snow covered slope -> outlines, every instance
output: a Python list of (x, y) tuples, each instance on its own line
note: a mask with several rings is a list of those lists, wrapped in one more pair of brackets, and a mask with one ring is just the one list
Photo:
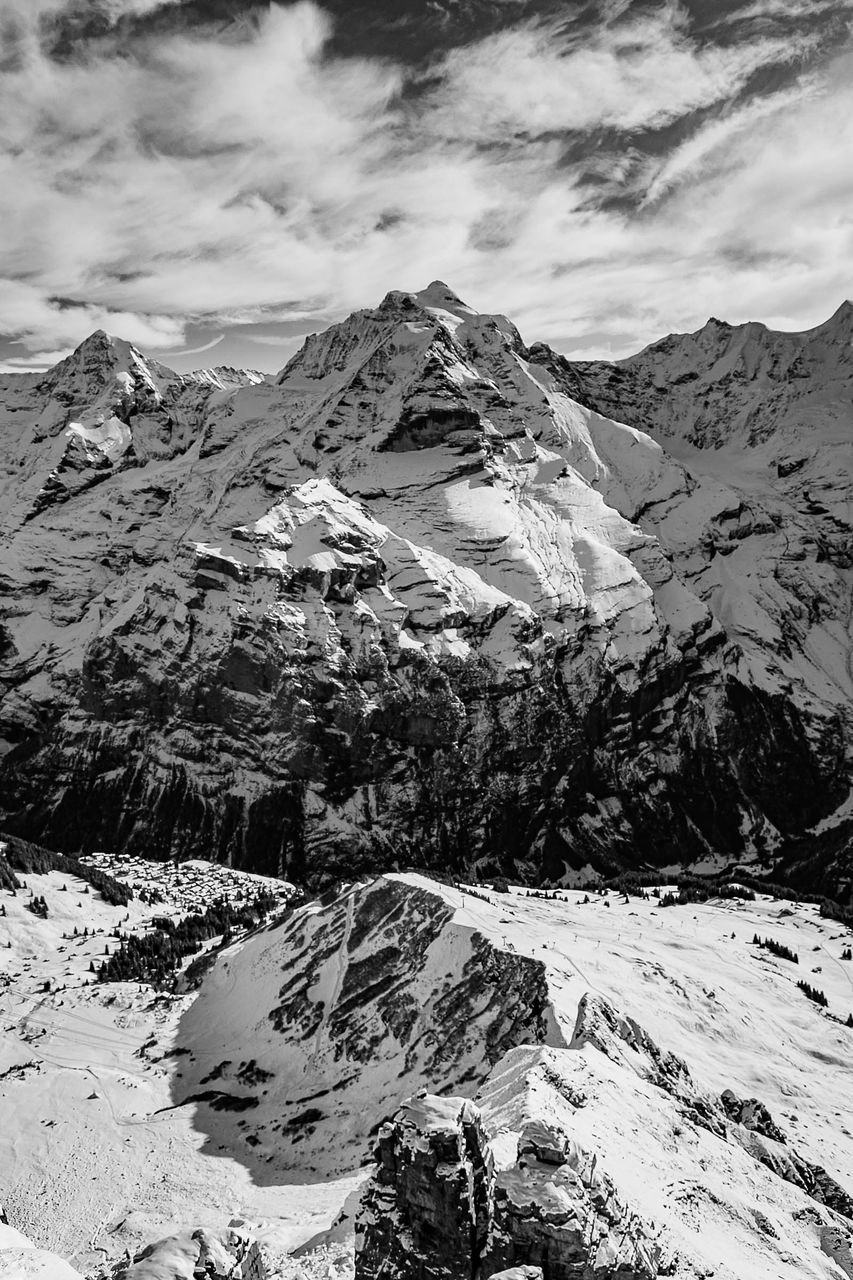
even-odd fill
[(261, 933), (222, 956), (181, 1022), (178, 1043), (188, 1053), (175, 1101), (199, 1100), (197, 1125), (211, 1134), (211, 1148), (240, 1152), (259, 1182), (293, 1178), (320, 1181), (345, 1175), (362, 1161), (378, 1125), (413, 1088), (438, 1085), (472, 1094), (507, 1048), (530, 1041), (564, 1043), (550, 1009), (543, 964), (497, 949), (470, 928), (455, 926), (452, 909), (426, 887), (383, 878), (368, 886), (356, 885), (328, 904), (298, 910), (287, 924)]
[[(109, 871), (127, 873), (137, 892), (127, 905), (111, 905), (88, 883), (68, 873), (20, 874), (17, 891), (0, 886), (0, 1202), (11, 1224), (51, 1256), (34, 1253), (24, 1259), (3, 1252), (18, 1247), (0, 1224), (0, 1276), (13, 1280), (32, 1275), (54, 1280), (78, 1274), (61, 1268), (57, 1253), (82, 1272), (166, 1233), (176, 1221), (175, 1204), (180, 1203), (180, 1226), (191, 1228), (213, 1224), (222, 1230), (234, 1212), (262, 1219), (274, 1211), (275, 1198), (255, 1187), (239, 1162), (207, 1159), (185, 1112), (171, 1110), (171, 1090), (181, 1070), (181, 1055), (171, 1056), (177, 1024), (192, 995), (173, 995), (136, 982), (98, 984), (90, 970), (118, 947), (118, 935), (146, 937), (155, 917), (181, 918), (215, 898), (239, 904), (262, 888), (286, 899), (291, 889), (202, 861), (179, 868), (135, 859), (133, 865), (109, 863)], [(311, 1233), (311, 1206), (296, 1192), (293, 1203), (301, 1231)], [(28, 909), (33, 897), (46, 900), (46, 919)], [(313, 1193), (317, 1213), (325, 1201)]]
[(74, 1270), (56, 1254), (37, 1248), (26, 1236), (6, 1224), (3, 1215), (0, 1210), (0, 1276), (5, 1280), (82, 1280), (80, 1273)]
[[(849, 526), (845, 349), (841, 341), (807, 375), (825, 394), (799, 439), (789, 414), (775, 434), (730, 431), (723, 450), (696, 449), (689, 414), (681, 436), (634, 395), (627, 373), (616, 371), (613, 395), (602, 370), (571, 366), (544, 347), (527, 348), (506, 317), (478, 315), (438, 282), (418, 294), (398, 293), (307, 341), (275, 381), (226, 371), (180, 378), (101, 334), (47, 375), (3, 382), (2, 448), (8, 511), (2, 546), (0, 805), (8, 827), (66, 848), (117, 847), (190, 856), (205, 852), (260, 871), (320, 879), (382, 864), (498, 867), (560, 882), (612, 864), (783, 864), (843, 895), (847, 890), (850, 712), (850, 568), (838, 549)], [(730, 365), (698, 341), (664, 373), (675, 384), (704, 351), (716, 403), (735, 406), (742, 380), (723, 378)], [(795, 445), (832, 488), (802, 497)]]
[[(311, 1248), (344, 1210), (336, 1238), (353, 1231), (353, 1193), (371, 1172), (371, 1147), (393, 1137), (388, 1122), (411, 1094), (442, 1091), (438, 1113), (452, 1126), (464, 1099), (477, 1107), (502, 1206), (492, 1259), (508, 1263), (509, 1240), (543, 1238), (543, 1222), (575, 1258), (595, 1240), (601, 1259), (625, 1257), (627, 1238), (669, 1263), (681, 1280), (849, 1280), (853, 1273), (853, 1147), (849, 1103), (853, 963), (842, 958), (853, 934), (807, 905), (761, 897), (662, 907), (659, 900), (566, 890), (551, 898), (456, 887), (412, 874), (385, 876), (298, 908), (288, 919), (240, 940), (218, 953), (198, 992), (168, 998), (126, 983), (88, 989), (68, 979), (67, 969), (85, 976), (74, 946), (52, 962), (66, 990), (42, 993), (44, 934), (79, 912), (80, 883), (54, 874), (27, 878), (48, 898), (52, 914), (43, 922), (1, 888), (11, 959), (29, 971), (4, 996), (1, 1091), (11, 1127), (3, 1136), (0, 1187), (11, 1225), (85, 1269), (147, 1239), (204, 1226), (222, 1232), (233, 1218), (265, 1247)], [(386, 1181), (385, 1194), (365, 1201), (376, 1227), (401, 1199)], [(124, 911), (84, 897), (93, 924), (105, 929)], [(369, 1277), (370, 1236), (361, 1217), (360, 1275)], [(756, 933), (796, 953), (798, 964), (752, 942)], [(824, 991), (828, 1004), (819, 1008), (796, 986), (801, 979)], [(408, 1115), (432, 1108), (421, 1098)], [(570, 1218), (586, 1229), (561, 1231)]]

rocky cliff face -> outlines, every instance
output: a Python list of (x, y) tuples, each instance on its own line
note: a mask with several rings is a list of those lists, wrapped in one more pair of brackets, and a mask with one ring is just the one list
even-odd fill
[(409, 1102), (379, 1134), (377, 1171), (363, 1200), (357, 1243), (356, 1280), (376, 1280), (383, 1275), (395, 1277), (419, 1276), (419, 1280), (453, 1280), (466, 1276), (494, 1277), (513, 1267), (535, 1267), (550, 1280), (609, 1280), (617, 1275), (625, 1280), (649, 1280), (672, 1271), (649, 1227), (619, 1199), (610, 1177), (597, 1170), (594, 1157), (544, 1121), (533, 1122), (518, 1138), (516, 1159), (497, 1170), (479, 1110), (467, 1101), (427, 1096)]
[[(796, 372), (780, 335), (711, 336), (669, 340), (621, 367), (571, 366), (544, 347), (527, 348), (505, 317), (478, 315), (440, 284), (414, 295), (398, 293), (310, 340), (275, 380), (221, 370), (181, 378), (101, 334), (47, 375), (3, 380), (4, 605), (0, 628), (1, 813), (6, 827), (67, 849), (115, 846), (181, 856), (204, 852), (246, 867), (320, 880), (381, 863), (490, 868), (557, 880), (612, 864), (781, 864), (842, 894), (847, 888), (850, 680), (849, 458), (850, 386), (841, 312), (824, 336), (796, 339), (803, 396), (788, 391)], [(703, 411), (681, 411), (698, 386)]]

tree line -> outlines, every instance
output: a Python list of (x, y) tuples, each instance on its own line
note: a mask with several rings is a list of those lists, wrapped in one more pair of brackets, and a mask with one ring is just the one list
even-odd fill
[(249, 904), (234, 905), (222, 897), (200, 913), (194, 913), (177, 920), (165, 916), (153, 918), (153, 930), (142, 935), (131, 935), (124, 938), (115, 952), (105, 958), (95, 972), (101, 982), (142, 982), (161, 987), (171, 986), (183, 959), (199, 952), (205, 942), (221, 936), (223, 945), (227, 945), (235, 930), (255, 928), (278, 904), (278, 899), (272, 894), (262, 892)]
[(45, 874), (53, 870), (72, 875), (86, 882), (99, 892), (109, 905), (126, 907), (134, 894), (128, 885), (98, 868), (90, 866), (74, 857), (49, 850), (16, 836), (0, 833), (0, 886), (15, 892), (22, 887), (15, 873), (28, 874)]
[(796, 964), (800, 963), (799, 962), (798, 954), (788, 947), (771, 938), (762, 938), (756, 933), (753, 938), (753, 944), (769, 951), (776, 956)]

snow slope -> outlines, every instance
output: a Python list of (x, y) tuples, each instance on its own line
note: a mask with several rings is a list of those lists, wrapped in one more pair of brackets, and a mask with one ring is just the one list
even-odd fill
[[(192, 995), (172, 996), (135, 983), (96, 985), (88, 967), (117, 946), (116, 934), (144, 934), (155, 916), (179, 917), (222, 895), (238, 903), (257, 892), (258, 878), (200, 862), (179, 869), (138, 860), (129, 868), (103, 857), (97, 861), (112, 874), (126, 871), (138, 890), (156, 891), (157, 900), (146, 905), (137, 894), (125, 908), (110, 905), (83, 881), (60, 872), (20, 875), (26, 886), (15, 893), (0, 888), (0, 1096), (0, 1201), (12, 1224), (44, 1249), (68, 1259), (82, 1272), (166, 1233), (176, 1224), (194, 1228), (212, 1223), (222, 1229), (234, 1213), (260, 1220), (276, 1213), (276, 1197), (254, 1186), (242, 1165), (230, 1160), (208, 1161), (185, 1113), (171, 1109), (171, 1087), (182, 1066), (180, 1055), (170, 1056), (178, 1020)], [(301, 1231), (311, 1233), (311, 1214), (322, 1211), (322, 1197), (301, 1197), (293, 1197)], [(45, 921), (25, 909), (31, 892), (46, 899), (49, 913)], [(264, 881), (263, 886), (287, 898), (290, 886)], [(46, 1262), (45, 1280), (61, 1280), (59, 1261), (54, 1272)]]
[(72, 1268), (57, 1255), (38, 1248), (21, 1233), (0, 1221), (0, 1276), (7, 1280), (82, 1280), (80, 1273)]

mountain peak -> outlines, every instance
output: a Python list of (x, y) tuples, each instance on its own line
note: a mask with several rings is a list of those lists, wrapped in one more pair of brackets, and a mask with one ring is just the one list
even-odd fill
[(145, 357), (129, 342), (115, 336), (100, 328), (90, 334), (62, 361), (55, 367), (64, 368), (105, 364), (112, 367), (117, 366), (125, 370), (132, 364), (146, 365)]
[(457, 315), (473, 315), (478, 314), (456, 294), (444, 281), (434, 280), (424, 289), (412, 295), (419, 304), (426, 308), (436, 308), (448, 311)]
[(67, 358), (71, 359), (91, 354), (104, 353), (115, 346), (115, 337), (99, 327), (91, 333), (78, 344)]
[(849, 325), (853, 319), (853, 301), (845, 298), (821, 328), (837, 328), (843, 325)]

